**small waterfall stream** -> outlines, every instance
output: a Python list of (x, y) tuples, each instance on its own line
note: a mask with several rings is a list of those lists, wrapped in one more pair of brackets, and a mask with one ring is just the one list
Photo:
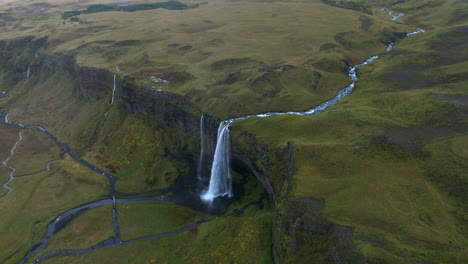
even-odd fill
[(223, 196), (227, 195), (228, 197), (232, 197), (232, 178), (230, 166), (230, 136), (229, 127), (233, 122), (230, 120), (224, 120), (220, 125), (218, 130), (217, 141), (216, 147), (213, 160), (213, 164), (211, 170), (211, 175), (208, 190), (200, 197), (206, 201), (211, 201), (215, 198), (219, 196)]
[(114, 101), (116, 86), (116, 76), (114, 73), (113, 80), (113, 86), (112, 95), (110, 103), (111, 107), (112, 106), (114, 105)]
[(208, 184), (209, 178), (205, 176), (210, 175), (215, 150), (216, 142), (217, 135), (216, 134), (217, 124), (212, 117), (203, 113), (200, 119), (200, 134), (201, 144), (199, 160), (197, 171), (198, 179), (201, 184), (205, 186), (209, 185)]

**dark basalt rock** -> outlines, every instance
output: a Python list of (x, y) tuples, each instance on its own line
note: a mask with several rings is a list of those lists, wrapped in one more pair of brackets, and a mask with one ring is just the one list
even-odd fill
[(199, 128), (199, 116), (198, 112), (187, 97), (167, 92), (144, 88), (135, 85), (129, 78), (123, 80), (122, 89), (122, 99), (128, 111), (145, 114), (145, 115), (154, 117), (171, 127), (178, 128), (189, 136), (198, 137), (200, 133)]

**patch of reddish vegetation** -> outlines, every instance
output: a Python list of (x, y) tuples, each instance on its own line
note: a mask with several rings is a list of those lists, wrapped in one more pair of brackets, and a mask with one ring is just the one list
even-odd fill
[(187, 234), (191, 237), (196, 237), (198, 234), (198, 227), (199, 226), (195, 227), (187, 231)]

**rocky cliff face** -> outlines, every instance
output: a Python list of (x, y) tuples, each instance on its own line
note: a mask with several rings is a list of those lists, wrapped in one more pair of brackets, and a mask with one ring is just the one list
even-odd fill
[(47, 47), (47, 37), (36, 39), (31, 36), (14, 40), (6, 41), (0, 41), (0, 71), (4, 73), (1, 80), (7, 87), (11, 87), (18, 83), (22, 79), (27, 77), (30, 66), (35, 63), (36, 55), (42, 49)]
[(8, 41), (0, 41), (0, 71), (4, 73), (2, 81), (9, 87), (13, 87), (23, 79), (28, 78), (34, 83), (46, 80), (53, 74), (58, 72), (67, 73), (73, 79), (75, 88), (79, 95), (87, 99), (98, 100), (103, 98), (108, 95), (111, 91), (113, 83), (113, 74), (107, 70), (90, 67), (84, 67), (76, 64), (75, 58), (75, 54), (72, 53), (49, 55), (44, 52), (47, 47), (47, 37), (36, 39), (32, 37), (26, 37)]
[(357, 249), (354, 240), (353, 228), (336, 224), (327, 219), (320, 211), (326, 204), (322, 201), (310, 198), (292, 197), (294, 168), (294, 147), (290, 142), (284, 147), (271, 147), (261, 143), (251, 134), (236, 131), (233, 147), (233, 158), (244, 164), (259, 180), (274, 202), (276, 210), (273, 222), (273, 248), (275, 263), (310, 263), (311, 253), (318, 263), (366, 263), (364, 256)]
[(199, 112), (189, 99), (183, 96), (161, 91), (140, 87), (134, 84), (130, 78), (126, 78), (123, 82), (122, 87), (122, 98), (128, 111), (139, 113), (154, 117), (171, 127), (179, 128), (182, 131), (188, 136), (197, 137), (200, 135), (199, 122)]

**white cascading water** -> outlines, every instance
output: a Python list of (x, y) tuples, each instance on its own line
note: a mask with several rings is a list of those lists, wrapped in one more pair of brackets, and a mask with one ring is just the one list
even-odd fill
[(201, 146), (199, 160), (198, 173), (197, 173), (199, 181), (201, 181), (203, 177), (203, 163), (205, 155), (205, 147), (206, 143), (205, 141), (204, 122), (205, 116), (206, 115), (202, 114), (200, 120), (200, 132)]
[(114, 104), (114, 100), (116, 85), (116, 75), (114, 75), (113, 80), (113, 87), (111, 100), (110, 105), (113, 106)]
[[(319, 113), (332, 106), (333, 106), (340, 100), (351, 92), (355, 85), (355, 83), (358, 79), (356, 72), (357, 68), (371, 63), (379, 57), (377, 56), (372, 56), (362, 63), (350, 67), (348, 74), (352, 81), (348, 86), (340, 90), (336, 96), (307, 111), (299, 112), (292, 111), (288, 112), (269, 112), (261, 114), (244, 116), (226, 120), (219, 125), (216, 146), (210, 179), (209, 188), (201, 195), (201, 199), (208, 202), (212, 202), (216, 197), (225, 196), (232, 197), (232, 178), (230, 166), (230, 138), (229, 127), (236, 121), (253, 117), (267, 117), (287, 114), (300, 115), (311, 115)], [(394, 17), (392, 10), (388, 13), (393, 17), (392, 20), (395, 20), (404, 15), (403, 13), (398, 13)], [(425, 32), (423, 29), (418, 29), (417, 31), (405, 34), (409, 36)], [(386, 51), (388, 52), (393, 48), (394, 44), (392, 43), (387, 46)], [(382, 10), (387, 11), (384, 7)]]
[(232, 197), (232, 179), (230, 165), (230, 135), (229, 128), (232, 122), (231, 119), (222, 122), (219, 127), (218, 131), (216, 147), (211, 172), (211, 176), (208, 190), (200, 197), (206, 201), (213, 201), (213, 199), (219, 196), (225, 196)]
[(30, 70), (31, 70), (29, 66), (26, 73), (26, 78), (29, 78), (30, 76)]

